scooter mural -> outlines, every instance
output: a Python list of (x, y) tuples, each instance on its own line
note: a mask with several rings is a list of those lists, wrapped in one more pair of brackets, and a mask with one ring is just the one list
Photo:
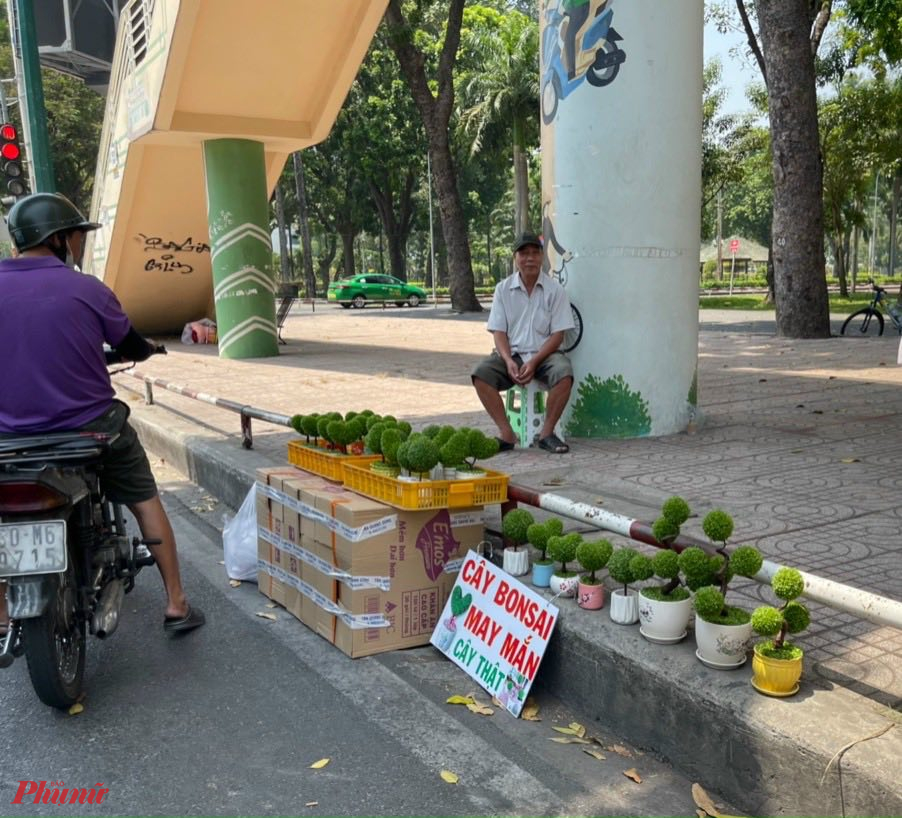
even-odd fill
[(545, 10), (546, 17), (542, 40), (542, 58), (543, 66), (541, 104), (543, 121), (548, 124), (554, 119), (560, 101), (564, 99), (586, 80), (593, 86), (603, 87), (614, 81), (627, 54), (616, 44), (623, 39), (611, 24), (613, 16), (612, 0), (549, 0)]

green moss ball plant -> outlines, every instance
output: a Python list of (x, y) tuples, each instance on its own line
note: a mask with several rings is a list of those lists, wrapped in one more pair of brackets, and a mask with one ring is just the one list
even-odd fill
[(579, 564), (588, 573), (580, 576), (580, 582), (585, 585), (597, 585), (601, 584), (601, 579), (596, 576), (596, 572), (604, 568), (613, 553), (613, 545), (607, 538), (594, 541), (584, 541), (577, 547), (575, 557)]
[(775, 572), (770, 583), (774, 593), (782, 602), (781, 607), (761, 606), (752, 613), (751, 622), (754, 632), (768, 639), (756, 646), (756, 651), (765, 656), (777, 659), (792, 659), (801, 658), (803, 652), (801, 648), (785, 640), (788, 635), (800, 633), (810, 625), (810, 615), (808, 609), (802, 604), (794, 600), (804, 592), (804, 581), (800, 572), (794, 568), (782, 567)]
[(623, 587), (614, 591), (611, 595), (610, 615), (611, 620), (619, 624), (632, 624), (638, 621), (638, 594), (629, 588), (630, 584), (638, 580), (637, 570), (649, 576), (648, 570), (643, 561), (635, 558), (641, 556), (637, 550), (631, 547), (622, 547), (615, 550), (608, 561), (607, 568), (609, 574), (612, 579)]
[(534, 562), (540, 564), (550, 564), (551, 560), (547, 558), (546, 552), (548, 539), (552, 536), (552, 528), (548, 526), (547, 521), (543, 523), (532, 523), (527, 529), (527, 542), (539, 551), (541, 556)]
[(528, 542), (528, 529), (535, 524), (535, 520), (532, 514), (528, 511), (524, 509), (513, 509), (505, 514), (502, 519), (502, 532), (505, 538), (516, 546), (520, 546)]

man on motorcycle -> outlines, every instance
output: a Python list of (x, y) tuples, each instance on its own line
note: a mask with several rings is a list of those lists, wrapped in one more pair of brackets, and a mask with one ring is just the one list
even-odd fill
[[(182, 587), (174, 533), (160, 499), (148, 459), (128, 420), (129, 408), (115, 397), (102, 344), (107, 343), (125, 360), (143, 361), (158, 349), (133, 330), (114, 293), (99, 280), (72, 269), (81, 263), (85, 234), (101, 226), (87, 221), (72, 203), (60, 194), (38, 193), (20, 199), (9, 211), (8, 226), (18, 257), (0, 261), (0, 412), (0, 436), (76, 430), (119, 434), (103, 462), (100, 482), (109, 501), (125, 504), (135, 516), (144, 539), (159, 541), (150, 547), (162, 577), (167, 597), (164, 626), (167, 632), (185, 632), (205, 623), (203, 612), (189, 604)], [(0, 617), (6, 621), (4, 597)]]

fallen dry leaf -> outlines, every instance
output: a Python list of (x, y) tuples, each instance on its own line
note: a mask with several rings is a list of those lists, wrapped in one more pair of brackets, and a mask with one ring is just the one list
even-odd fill
[(318, 801), (309, 801), (311, 802), (306, 802), (305, 805), (307, 807), (311, 807), (316, 806), (318, 805)]
[(241, 582), (240, 580), (232, 579), (229, 582), (230, 586), (234, 588), (240, 587), (242, 583)]
[(521, 712), (521, 718), (525, 720), (534, 721), (538, 721), (542, 719), (538, 716), (539, 710), (538, 705), (530, 698), (528, 698)]
[(573, 736), (574, 737), (552, 737), (548, 739), (556, 743), (565, 744), (591, 744), (588, 740)]
[(631, 758), (633, 757), (633, 753), (627, 748), (619, 744), (608, 746), (605, 748), (624, 757)]
[(266, 608), (271, 608), (269, 609), (275, 608), (277, 607), (276, 603), (274, 603), (270, 602), (265, 605)]
[(582, 725), (573, 721), (569, 726), (574, 732), (574, 734), (581, 738), (585, 737), (586, 732), (586, 728)]
[(606, 756), (602, 753), (596, 750), (588, 749), (583, 749), (583, 752), (593, 757), (600, 761), (606, 760)]
[(449, 704), (462, 705), (467, 705), (474, 704), (476, 699), (471, 695), (464, 696), (458, 695), (451, 695), (445, 702)]
[(848, 464), (860, 462), (859, 458), (852, 457), (850, 458), (843, 458), (840, 462)]
[(492, 704), (496, 707), (502, 708), (505, 706), (497, 699), (498, 698), (493, 696), (491, 700)]
[(440, 774), (441, 778), (446, 782), (450, 784), (457, 784), (459, 781), (459, 776), (452, 772), (447, 770), (442, 770)]
[(490, 716), (494, 715), (495, 710), (486, 705), (479, 703), (471, 703), (466, 705), (468, 710), (477, 714), (486, 716)]
[(322, 769), (330, 763), (330, 758), (324, 758), (317, 761), (310, 765), (310, 769)]
[(623, 774), (638, 784), (642, 784), (642, 779), (638, 772), (637, 772), (635, 768), (633, 768), (624, 771)]
[(701, 809), (697, 809), (696, 812), (698, 818), (708, 818), (708, 815), (705, 811)]
[(256, 612), (256, 616), (262, 618), (272, 621), (277, 621), (277, 616), (274, 614), (266, 612), (261, 612)]
[(70, 716), (78, 715), (84, 711), (84, 706), (80, 702), (76, 702), (69, 708), (68, 712)]
[(712, 799), (702, 786), (697, 783), (693, 783), (691, 789), (693, 799), (697, 806), (701, 808), (700, 813), (701, 816), (710, 816), (710, 818), (725, 818), (717, 809), (714, 804)]

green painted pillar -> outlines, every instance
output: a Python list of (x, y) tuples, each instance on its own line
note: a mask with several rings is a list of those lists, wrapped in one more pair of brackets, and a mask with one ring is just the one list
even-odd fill
[(221, 357), (239, 359), (278, 356), (278, 340), (275, 316), (275, 290), (263, 143), (235, 138), (204, 141), (204, 156), (208, 214), (219, 352)]

